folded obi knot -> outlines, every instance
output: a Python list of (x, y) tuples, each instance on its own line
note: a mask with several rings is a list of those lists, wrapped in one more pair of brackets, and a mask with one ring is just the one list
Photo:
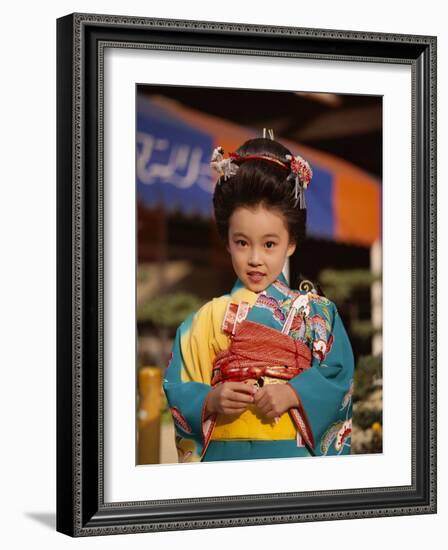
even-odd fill
[(258, 379), (265, 376), (288, 380), (299, 374), (310, 367), (312, 356), (310, 348), (304, 343), (274, 329), (245, 319), (239, 326), (235, 334), (231, 339), (231, 343), (228, 349), (219, 353), (215, 359), (211, 385), (213, 386), (224, 381), (243, 381), (253, 379)]

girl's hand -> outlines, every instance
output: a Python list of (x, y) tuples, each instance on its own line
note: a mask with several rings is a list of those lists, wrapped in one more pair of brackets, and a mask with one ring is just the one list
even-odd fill
[(294, 390), (289, 384), (285, 383), (286, 384), (267, 384), (258, 390), (254, 397), (254, 403), (264, 416), (269, 419), (274, 419), (279, 417), (286, 411), (299, 405), (299, 402), (296, 394)]
[(206, 400), (205, 409), (205, 416), (215, 413), (230, 415), (240, 413), (246, 409), (249, 404), (253, 404), (256, 388), (252, 385), (247, 384), (243, 382), (224, 382), (214, 387), (209, 393)]

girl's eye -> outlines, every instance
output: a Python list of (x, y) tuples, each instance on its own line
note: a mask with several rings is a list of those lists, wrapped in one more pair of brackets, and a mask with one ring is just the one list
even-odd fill
[(236, 243), (237, 245), (242, 246), (244, 246), (248, 243), (244, 240), (240, 239), (241, 240), (237, 240)]
[(267, 248), (271, 248), (275, 246), (275, 243), (271, 241), (269, 241), (265, 243), (265, 245)]

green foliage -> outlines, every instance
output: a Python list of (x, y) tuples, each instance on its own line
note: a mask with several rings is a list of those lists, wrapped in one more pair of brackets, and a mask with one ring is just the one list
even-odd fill
[(161, 413), (161, 424), (164, 425), (168, 425), (172, 423), (173, 421), (172, 415), (170, 410), (168, 408), (167, 410), (163, 410)]
[(350, 298), (354, 290), (368, 288), (374, 281), (380, 279), (379, 275), (372, 274), (371, 270), (364, 269), (340, 270), (326, 269), (319, 272), (319, 281), (327, 296), (331, 296), (332, 300), (340, 304)]
[(353, 319), (350, 324), (350, 333), (355, 336), (363, 340), (367, 340), (377, 333), (381, 332), (382, 328), (374, 328), (370, 320), (365, 320)]
[(164, 392), (161, 393), (163, 393), (162, 397), (161, 412), (160, 410), (161, 422), (163, 424), (170, 424), (172, 421), (172, 415)]
[(148, 282), (151, 278), (151, 270), (147, 268), (141, 267), (137, 270), (137, 279), (138, 283), (144, 283)]
[(353, 423), (360, 427), (360, 428), (364, 430), (370, 428), (374, 422), (379, 422), (382, 426), (382, 411), (373, 410), (367, 409), (360, 409), (353, 412)]
[(354, 386), (353, 401), (363, 400), (371, 390), (375, 387), (374, 385), (375, 381), (382, 378), (382, 354), (380, 354), (375, 356), (371, 355), (360, 357), (357, 364), (354, 375)]
[(197, 310), (203, 304), (196, 296), (189, 293), (179, 292), (175, 293), (158, 296), (147, 301), (140, 305), (137, 310), (137, 320), (140, 322), (151, 321), (155, 326), (166, 328), (176, 327), (191, 313)]

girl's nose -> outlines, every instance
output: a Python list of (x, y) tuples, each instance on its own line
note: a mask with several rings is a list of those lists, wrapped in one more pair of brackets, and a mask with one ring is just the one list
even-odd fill
[(249, 260), (249, 265), (253, 266), (257, 266), (261, 264), (261, 261), (259, 252), (253, 249), (251, 252), (251, 254)]

